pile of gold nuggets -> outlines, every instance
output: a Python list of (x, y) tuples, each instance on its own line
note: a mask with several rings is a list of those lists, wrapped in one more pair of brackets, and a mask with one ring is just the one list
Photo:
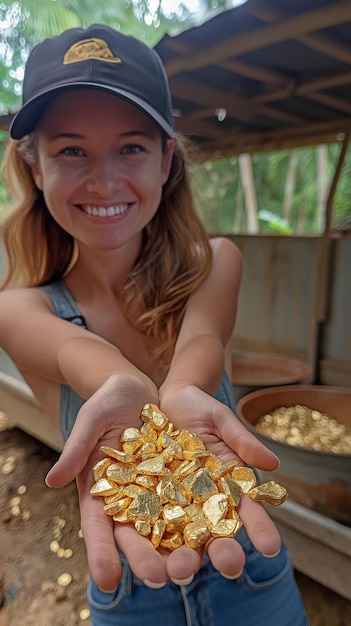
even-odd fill
[(238, 466), (237, 460), (223, 463), (220, 458), (208, 450), (200, 437), (188, 429), (176, 430), (165, 414), (156, 405), (148, 403), (144, 406), (141, 413), (143, 424), (140, 429), (126, 428), (120, 438), (122, 451), (102, 445), (101, 452), (107, 456), (96, 463), (93, 469), (94, 483), (91, 489), (91, 495), (104, 497), (104, 511), (116, 521), (122, 523), (134, 523), (136, 530), (142, 535), (149, 538), (154, 547), (173, 550), (184, 544), (192, 548), (198, 548), (211, 537), (235, 537), (243, 525), (237, 511), (242, 494), (247, 494), (250, 498), (278, 505), (284, 502), (288, 495), (286, 489), (272, 480), (257, 486), (255, 474), (251, 468)]

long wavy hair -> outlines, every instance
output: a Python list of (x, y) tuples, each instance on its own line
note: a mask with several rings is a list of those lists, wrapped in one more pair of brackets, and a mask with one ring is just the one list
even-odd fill
[[(159, 207), (154, 217), (144, 230), (140, 254), (126, 281), (121, 294), (125, 315), (134, 327), (154, 340), (156, 358), (165, 361), (174, 347), (189, 297), (197, 288), (208, 274), (211, 264), (211, 250), (206, 232), (196, 212), (188, 172), (188, 165), (194, 153), (192, 144), (182, 136), (175, 135), (175, 149), (169, 177), (163, 188)], [(8, 184), (15, 203), (2, 220), (1, 231), (7, 259), (7, 270), (1, 288), (16, 286), (33, 287), (45, 285), (62, 279), (74, 260), (76, 252), (74, 239), (56, 223), (47, 209), (42, 192), (36, 187), (29, 164), (36, 160), (33, 136), (29, 135), (18, 141), (10, 140), (5, 156), (4, 167)]]

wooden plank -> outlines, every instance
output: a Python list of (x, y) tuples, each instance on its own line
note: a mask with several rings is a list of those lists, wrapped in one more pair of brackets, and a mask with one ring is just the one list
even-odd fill
[(17, 426), (30, 435), (57, 451), (60, 452), (63, 446), (63, 439), (58, 427), (53, 424), (45, 413), (27, 384), (0, 371), (0, 410), (4, 412)]
[(289, 499), (282, 506), (272, 510), (272, 506), (266, 509), (279, 528), (291, 554), (293, 565), (297, 570), (349, 600), (351, 600), (351, 586), (350, 582), (351, 564), (351, 528), (343, 525), (329, 518), (296, 503)]

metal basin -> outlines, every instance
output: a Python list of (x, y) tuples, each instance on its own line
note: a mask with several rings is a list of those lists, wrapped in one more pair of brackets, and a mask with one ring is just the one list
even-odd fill
[(232, 384), (234, 389), (235, 397), (237, 401), (246, 394), (258, 389), (280, 385), (288, 385), (296, 383), (307, 382), (311, 374), (311, 368), (309, 364), (299, 359), (285, 355), (280, 355), (272, 353), (262, 353), (250, 351), (233, 350), (232, 355)]
[(250, 393), (239, 400), (237, 406), (238, 417), (250, 431), (280, 458), (280, 467), (273, 473), (259, 471), (261, 481), (273, 479), (285, 486), (289, 493), (290, 498), (303, 505), (351, 527), (351, 454), (339, 454), (331, 452), (311, 450), (290, 445), (284, 442), (277, 441), (257, 431), (254, 426), (260, 416), (282, 406), (288, 407), (300, 404), (327, 414), (347, 425), (351, 426), (351, 389), (313, 385), (294, 385), (268, 388)]

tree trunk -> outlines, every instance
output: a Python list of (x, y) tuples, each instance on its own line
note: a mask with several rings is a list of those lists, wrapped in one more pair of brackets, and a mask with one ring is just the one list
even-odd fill
[(298, 152), (295, 150), (293, 150), (290, 156), (286, 176), (284, 194), (284, 198), (283, 215), (289, 225), (291, 225), (291, 221), (293, 208), (293, 202), (296, 183), (296, 177), (298, 162)]
[(317, 163), (317, 189), (318, 199), (316, 216), (317, 220), (317, 224), (316, 225), (318, 234), (322, 232), (324, 228), (327, 196), (328, 192), (328, 181), (327, 168), (328, 154), (326, 144), (318, 145), (316, 149)]
[(238, 180), (235, 203), (234, 213), (234, 217), (233, 232), (236, 233), (242, 232), (241, 231), (244, 226), (243, 223), (243, 197), (242, 186), (240, 180)]
[(259, 231), (259, 227), (257, 213), (257, 206), (256, 193), (253, 174), (252, 163), (250, 154), (245, 153), (240, 155), (238, 160), (239, 162), (240, 176), (244, 194), (247, 217), (247, 230), (249, 234), (257, 234)]

